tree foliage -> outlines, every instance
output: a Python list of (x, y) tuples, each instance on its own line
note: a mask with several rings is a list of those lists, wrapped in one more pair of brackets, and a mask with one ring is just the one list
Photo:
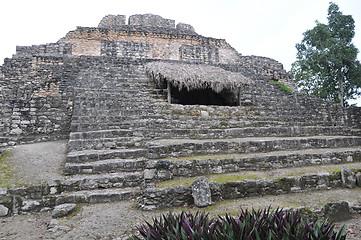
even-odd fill
[(358, 49), (353, 45), (352, 40), (355, 34), (355, 27), (354, 20), (351, 15), (343, 15), (338, 6), (334, 3), (330, 3), (328, 11), (328, 24), (323, 24), (317, 21), (314, 28), (305, 32), (302, 42), (296, 46), (298, 52), (296, 62), (292, 64), (291, 75), (300, 88), (308, 93), (330, 101), (338, 102), (343, 105), (347, 104), (346, 100), (352, 99), (361, 94), (361, 67), (360, 63), (357, 59)]

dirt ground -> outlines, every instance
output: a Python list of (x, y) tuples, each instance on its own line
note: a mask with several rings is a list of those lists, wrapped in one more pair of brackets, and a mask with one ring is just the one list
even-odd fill
[[(111, 203), (84, 205), (79, 205), (78, 210), (75, 214), (61, 219), (51, 219), (51, 212), (45, 212), (0, 218), (0, 240), (37, 239), (57, 239), (61, 240), (74, 239), (80, 240), (97, 239), (126, 239), (131, 234), (136, 232), (136, 226), (143, 224), (145, 220), (149, 221), (169, 211), (175, 212), (186, 211), (196, 211), (200, 209), (170, 209), (163, 211), (146, 212), (137, 209), (135, 200)], [(345, 190), (339, 189), (284, 195), (247, 198), (222, 202), (200, 210), (209, 212), (211, 217), (228, 213), (236, 214), (242, 208), (259, 208), (270, 207), (294, 208), (302, 206), (313, 209), (317, 209), (329, 202), (347, 201), (352, 206), (361, 206), (361, 189), (353, 189)], [(13, 154), (11, 160), (17, 175), (13, 177), (18, 182), (37, 182), (61, 177), (61, 167), (65, 158), (66, 142), (62, 141), (41, 143), (17, 146), (12, 150)], [(355, 213), (352, 219), (336, 224), (340, 226), (346, 224), (348, 232), (348, 239), (361, 239), (361, 215)]]
[[(136, 226), (138, 226), (146, 221), (152, 221), (152, 218), (157, 217), (169, 211), (175, 212), (186, 211), (196, 211), (200, 209), (174, 209), (161, 211), (147, 212), (136, 209), (134, 201), (125, 201), (112, 203), (84, 205), (79, 207), (79, 211), (74, 215), (64, 218), (53, 220), (50, 212), (36, 213), (28, 215), (21, 215), (3, 218), (0, 219), (0, 240), (15, 240), (22, 239), (26, 240), (41, 239), (53, 239), (62, 240), (75, 239), (79, 240), (98, 239), (127, 239), (131, 234), (136, 233)], [(259, 198), (248, 198), (240, 200), (228, 201), (202, 210), (210, 213), (210, 216), (215, 217), (219, 214), (221, 215), (227, 212), (237, 213), (241, 207), (246, 208), (252, 208), (267, 207), (270, 205), (274, 207), (278, 206), (282, 207), (299, 205), (308, 206), (316, 206), (321, 201), (345, 199), (341, 197), (346, 195), (351, 198), (356, 196), (360, 199), (361, 191), (343, 190), (336, 190), (334, 191), (327, 191), (297, 194), (273, 196), (266, 196)], [(361, 239), (361, 215), (355, 213), (352, 219), (344, 222), (337, 223), (337, 227), (346, 224), (348, 233), (347, 239)]]

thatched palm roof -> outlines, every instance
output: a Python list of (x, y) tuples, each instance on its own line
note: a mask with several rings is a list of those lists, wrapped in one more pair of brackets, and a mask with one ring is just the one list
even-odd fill
[(153, 62), (146, 64), (146, 70), (149, 76), (160, 85), (165, 82), (169, 82), (180, 90), (184, 88), (188, 90), (201, 89), (205, 89), (209, 88), (218, 93), (225, 89), (230, 90), (235, 90), (245, 85), (249, 85), (251, 81), (240, 73), (227, 71), (221, 68), (204, 64), (195, 64), (175, 62), (163, 62)]

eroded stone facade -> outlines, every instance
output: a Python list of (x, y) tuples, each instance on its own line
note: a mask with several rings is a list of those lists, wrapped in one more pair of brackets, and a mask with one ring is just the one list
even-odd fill
[[(224, 173), (234, 173), (245, 170), (276, 169), (285, 167), (360, 162), (360, 145), (361, 111), (358, 107), (343, 109), (338, 105), (298, 92), (286, 93), (269, 80), (282, 82), (292, 88), (292, 84), (281, 63), (265, 57), (242, 56), (224, 40), (206, 37), (197, 34), (192, 26), (148, 14), (131, 16), (128, 25), (123, 15), (107, 15), (96, 28), (80, 27), (70, 32), (56, 43), (26, 47), (17, 47), (17, 53), (0, 67), (0, 146), (7, 146), (19, 143), (60, 139), (69, 139), (67, 146), (68, 154), (62, 173), (69, 176), (61, 179), (52, 179), (47, 183), (11, 189), (0, 188), (0, 216), (50, 209), (57, 205), (74, 202), (93, 203), (139, 198), (141, 207), (145, 210), (194, 204), (190, 186), (180, 186), (161, 189), (155, 186), (160, 182), (177, 178)], [(168, 90), (155, 84), (146, 73), (145, 65), (151, 61), (164, 61), (208, 64), (225, 71), (241, 73), (252, 83), (239, 89), (238, 104), (232, 106), (172, 104), (167, 101)], [(270, 180), (248, 180), (222, 183), (210, 182), (211, 201), (266, 194), (283, 194), (294, 192), (342, 187), (347, 185), (341, 171), (324, 174), (313, 174)], [(361, 170), (352, 169), (350, 176), (351, 187), (360, 186)], [(211, 158), (203, 157), (197, 159), (199, 155), (219, 155)], [(179, 157), (190, 157), (186, 159), (171, 160)], [(245, 154), (255, 154), (249, 157), (239, 156)]]
[(15, 55), (10, 59), (6, 59), (2, 67), (0, 80), (1, 94), (0, 131), (3, 136), (22, 136), (47, 134), (64, 135), (69, 131), (73, 100), (72, 99), (76, 76), (82, 67), (82, 57), (110, 57), (151, 60), (173, 60), (223, 65), (224, 68), (254, 76), (254, 79), (262, 77), (288, 81), (288, 76), (281, 64), (271, 59), (251, 56), (242, 56), (224, 40), (206, 37), (197, 34), (191, 25), (182, 23), (176, 25), (174, 20), (164, 19), (158, 15), (147, 14), (130, 16), (128, 25), (123, 15), (109, 15), (104, 17), (97, 28), (79, 27), (75, 30), (70, 32), (56, 43), (30, 46), (17, 46)]

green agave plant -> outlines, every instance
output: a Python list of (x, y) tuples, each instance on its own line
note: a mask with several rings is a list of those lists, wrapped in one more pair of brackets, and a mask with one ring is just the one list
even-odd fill
[(303, 219), (298, 211), (283, 211), (282, 209), (272, 210), (268, 208), (256, 211), (241, 210), (241, 213), (236, 217), (227, 214), (223, 217), (220, 216), (216, 219), (210, 219), (207, 214), (199, 212), (194, 214), (183, 212), (179, 214), (170, 213), (163, 215), (158, 219), (153, 219), (153, 225), (147, 222), (138, 228), (139, 234), (131, 237), (130, 239), (139, 240), (244, 240), (340, 240), (346, 239), (345, 225), (338, 232), (334, 230), (334, 225), (326, 221), (322, 222), (316, 219), (314, 222), (308, 222)]

